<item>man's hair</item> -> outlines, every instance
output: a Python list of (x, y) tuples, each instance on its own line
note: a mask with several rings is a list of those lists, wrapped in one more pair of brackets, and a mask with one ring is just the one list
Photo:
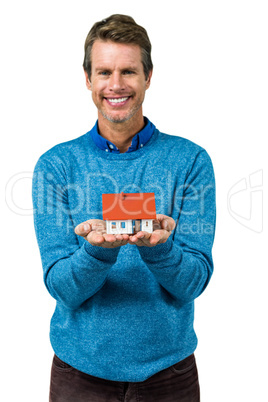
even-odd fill
[(89, 78), (91, 77), (91, 66), (92, 62), (91, 57), (92, 46), (96, 40), (109, 41), (127, 44), (135, 44), (140, 46), (141, 50), (141, 56), (145, 77), (147, 80), (149, 73), (153, 68), (151, 56), (151, 44), (146, 30), (142, 26), (138, 25), (132, 17), (126, 15), (114, 14), (107, 18), (95, 23), (89, 32), (86, 39), (84, 48), (85, 52), (83, 67), (87, 73)]

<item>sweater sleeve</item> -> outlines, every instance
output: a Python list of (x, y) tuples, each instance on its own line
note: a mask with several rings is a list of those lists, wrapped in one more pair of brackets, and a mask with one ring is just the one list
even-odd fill
[(37, 240), (39, 246), (43, 268), (45, 285), (52, 297), (61, 302), (68, 308), (72, 309), (76, 309), (99, 290), (105, 283), (109, 270), (116, 261), (119, 250), (119, 248), (111, 249), (107, 249), (91, 245), (86, 241), (79, 245), (78, 238), (74, 231), (74, 227), (68, 204), (68, 187), (64, 174), (64, 170), (59, 164), (55, 165), (41, 157), (37, 163), (34, 172), (32, 189), (34, 213), (34, 221)]
[(138, 247), (142, 258), (157, 280), (167, 291), (183, 305), (191, 302), (201, 294), (208, 284), (213, 271), (212, 248), (214, 239), (216, 210), (215, 205), (215, 184), (213, 167), (210, 159), (206, 151), (202, 150), (197, 156), (187, 176), (184, 184), (177, 188), (174, 200), (174, 210), (178, 211), (177, 216), (176, 228), (173, 233), (165, 243), (152, 247)]

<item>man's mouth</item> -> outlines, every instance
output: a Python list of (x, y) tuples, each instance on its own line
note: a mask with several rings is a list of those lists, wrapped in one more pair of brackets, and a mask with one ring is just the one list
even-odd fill
[(125, 97), (115, 98), (105, 98), (107, 102), (108, 102), (113, 105), (125, 104), (124, 103), (131, 97), (129, 96)]
[(127, 97), (124, 97), (120, 98), (108, 98), (108, 101), (112, 103), (119, 103), (124, 102), (129, 98)]

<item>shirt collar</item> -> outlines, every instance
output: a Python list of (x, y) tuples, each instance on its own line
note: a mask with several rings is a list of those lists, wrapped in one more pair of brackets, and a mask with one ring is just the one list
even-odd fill
[[(144, 117), (144, 121), (145, 125), (143, 129), (133, 137), (132, 142), (130, 146), (126, 152), (129, 153), (137, 150), (143, 147), (150, 139), (152, 135), (155, 130), (155, 126), (150, 122), (148, 118)], [(108, 152), (116, 153), (120, 153), (119, 149), (111, 142), (100, 135), (98, 131), (98, 121), (97, 121), (93, 128), (90, 132), (90, 134), (94, 142), (99, 148)]]

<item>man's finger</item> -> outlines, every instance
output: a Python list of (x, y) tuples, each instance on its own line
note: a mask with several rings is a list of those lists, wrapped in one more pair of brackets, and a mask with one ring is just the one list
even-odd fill
[(82, 236), (86, 236), (92, 229), (91, 224), (87, 222), (84, 222), (76, 226), (75, 231), (76, 234)]
[(91, 224), (91, 226), (92, 230), (100, 234), (102, 234), (106, 233), (106, 227), (102, 222), (98, 223), (100, 222)]
[(100, 234), (97, 233), (93, 231), (89, 233), (87, 237), (88, 242), (92, 245), (96, 245), (96, 246), (101, 244), (104, 243), (105, 240), (104, 237)]
[(150, 238), (150, 244), (154, 245), (158, 243), (160, 244), (161, 243), (165, 242), (168, 238), (170, 234), (170, 232), (166, 230), (157, 230), (153, 232)]
[(160, 222), (161, 228), (166, 230), (168, 231), (173, 231), (176, 225), (174, 219), (168, 216), (161, 214), (159, 214), (156, 216), (158, 221)]
[(134, 235), (129, 237), (129, 240), (134, 243), (138, 241), (143, 239), (145, 240), (150, 238), (151, 234), (147, 232), (141, 231), (139, 232)]

